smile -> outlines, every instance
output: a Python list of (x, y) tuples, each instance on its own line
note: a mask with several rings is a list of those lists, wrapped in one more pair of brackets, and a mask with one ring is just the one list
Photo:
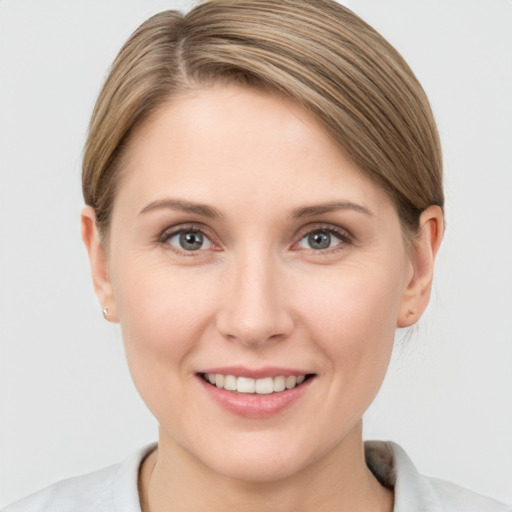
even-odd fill
[(196, 374), (197, 379), (206, 393), (215, 403), (228, 412), (247, 419), (263, 419), (268, 418), (283, 411), (306, 396), (311, 395), (310, 389), (314, 388), (317, 374), (313, 373), (302, 373), (284, 369), (270, 368), (255, 370), (231, 367), (220, 369), (211, 369)]
[(260, 378), (256, 379), (247, 377), (237, 377), (233, 375), (226, 375), (218, 373), (201, 373), (203, 379), (212, 385), (225, 390), (245, 394), (254, 394), (265, 395), (282, 392), (299, 386), (307, 379), (308, 375), (302, 375), (296, 376), (292, 375), (288, 376), (280, 375), (282, 376)]

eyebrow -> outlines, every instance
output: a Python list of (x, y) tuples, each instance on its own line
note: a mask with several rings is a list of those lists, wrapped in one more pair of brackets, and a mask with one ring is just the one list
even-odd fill
[[(188, 213), (192, 213), (209, 218), (216, 219), (220, 219), (224, 217), (218, 210), (210, 206), (204, 204), (181, 200), (173, 199), (160, 199), (152, 202), (146, 205), (138, 214), (141, 215), (159, 209), (168, 209), (179, 210)], [(369, 216), (375, 215), (366, 207), (349, 201), (334, 201), (327, 203), (302, 207), (292, 210), (291, 218), (301, 218), (324, 214), (340, 210), (351, 210), (365, 214)]]
[(370, 216), (374, 216), (374, 214), (366, 207), (350, 201), (335, 201), (327, 203), (303, 207), (293, 210), (292, 215), (293, 218), (300, 218), (314, 216), (341, 210), (352, 210)]
[(209, 218), (218, 219), (223, 217), (221, 213), (216, 209), (204, 204), (174, 199), (163, 199), (154, 201), (146, 205), (139, 213), (139, 215), (147, 213), (155, 210), (164, 209), (168, 209), (179, 210), (188, 213), (192, 213)]

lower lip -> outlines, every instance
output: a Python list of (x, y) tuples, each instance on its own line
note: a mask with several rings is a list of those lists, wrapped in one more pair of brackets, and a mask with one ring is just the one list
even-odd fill
[(314, 378), (309, 378), (297, 387), (280, 392), (263, 395), (261, 394), (244, 394), (219, 388), (205, 381), (201, 376), (197, 376), (203, 387), (212, 399), (219, 405), (230, 412), (243, 417), (253, 419), (261, 419), (270, 417), (282, 411), (291, 405), (304, 395), (309, 388)]

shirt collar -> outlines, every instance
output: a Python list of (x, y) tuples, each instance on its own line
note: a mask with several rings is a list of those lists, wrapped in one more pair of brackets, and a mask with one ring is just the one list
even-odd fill
[(393, 512), (409, 512), (413, 510), (417, 512), (442, 512), (443, 508), (436, 493), (428, 479), (421, 475), (403, 449), (398, 445), (392, 442), (368, 441), (365, 444), (365, 452), (366, 462), (369, 468), (383, 486), (394, 489), (395, 503)]

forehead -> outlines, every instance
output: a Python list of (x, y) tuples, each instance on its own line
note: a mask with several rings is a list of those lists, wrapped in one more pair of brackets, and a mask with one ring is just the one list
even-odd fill
[[(173, 157), (183, 158), (182, 150), (188, 153), (186, 159), (196, 161), (201, 158), (207, 159), (212, 156), (221, 155), (219, 150), (227, 146), (229, 150), (222, 153), (223, 159), (243, 161), (261, 149), (265, 151), (259, 155), (258, 160), (271, 159), (283, 150), (292, 148), (300, 153), (307, 154), (313, 144), (318, 144), (328, 137), (315, 118), (306, 112), (300, 105), (283, 97), (251, 88), (227, 84), (217, 84), (187, 91), (165, 103), (137, 130), (128, 147), (126, 166), (133, 167), (134, 159), (159, 149), (158, 154), (162, 157), (172, 143)], [(193, 146), (201, 150), (193, 153), (187, 151)]]
[(342, 196), (361, 203), (386, 201), (387, 197), (346, 155), (331, 139), (326, 131), (314, 117), (292, 101), (257, 90), (227, 85), (218, 85), (189, 92), (161, 106), (149, 120), (137, 130), (129, 144), (123, 160), (123, 175), (118, 192), (129, 189), (134, 190), (141, 201), (153, 201), (155, 195), (181, 195), (185, 199), (208, 203), (229, 200), (240, 207), (249, 200), (253, 203), (258, 199), (262, 205), (266, 202), (297, 202), (338, 200)]

